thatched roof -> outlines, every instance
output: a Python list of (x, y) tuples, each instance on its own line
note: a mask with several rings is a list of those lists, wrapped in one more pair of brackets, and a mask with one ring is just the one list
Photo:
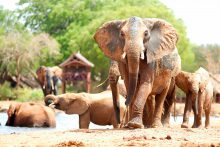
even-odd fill
[(220, 74), (210, 74), (210, 78), (212, 82), (214, 89), (214, 93), (219, 93), (220, 95)]
[(94, 67), (94, 64), (89, 61), (83, 56), (78, 52), (77, 53), (73, 53), (69, 58), (59, 65), (60, 67), (71, 66), (82, 65), (80, 66)]

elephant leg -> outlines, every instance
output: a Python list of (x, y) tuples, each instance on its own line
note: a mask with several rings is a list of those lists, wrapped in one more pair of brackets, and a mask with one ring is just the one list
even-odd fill
[(57, 95), (58, 94), (58, 90), (57, 85), (54, 85), (54, 95)]
[(144, 127), (146, 127), (150, 128), (152, 124), (153, 120), (154, 111), (155, 105), (155, 100), (154, 96), (149, 96), (147, 99), (143, 112), (143, 119), (142, 117), (143, 121)]
[(109, 70), (109, 78), (110, 86), (112, 91), (113, 103), (116, 119), (118, 124), (120, 124), (120, 119), (121, 121), (120, 114), (120, 105), (119, 94), (118, 81), (120, 74), (118, 64), (116, 61), (112, 60), (111, 59), (111, 64)]
[(144, 128), (142, 117), (143, 115), (143, 111), (147, 98), (151, 91), (152, 88), (153, 87), (148, 84), (140, 84), (140, 88), (139, 86), (137, 90), (138, 91), (136, 95), (135, 94), (136, 99), (134, 101), (132, 108), (131, 120), (127, 123), (127, 126), (130, 128)]
[(203, 105), (203, 101), (204, 93), (199, 92), (198, 101), (198, 109), (197, 122), (197, 128), (200, 128), (202, 124), (202, 117)]
[(42, 88), (42, 89), (44, 96), (48, 95), (46, 94), (46, 90)]
[(169, 127), (170, 125), (170, 115), (172, 107), (173, 104), (176, 98), (176, 89), (174, 81), (170, 88), (166, 97), (166, 98), (164, 102), (164, 112), (162, 116), (162, 123), (165, 127)]
[(82, 129), (88, 129), (89, 128), (90, 118), (90, 113), (85, 113), (81, 115), (79, 115), (79, 128)]
[(196, 128), (197, 126), (197, 117), (199, 116), (197, 116), (195, 103), (193, 103), (192, 106), (194, 117), (194, 122), (192, 128)]
[(190, 94), (187, 94), (186, 97), (185, 105), (183, 118), (183, 122), (181, 126), (181, 128), (188, 128), (189, 116), (191, 111), (192, 105), (192, 99)]
[(156, 95), (155, 98), (155, 103), (156, 101), (155, 105), (154, 118), (152, 125), (153, 128), (161, 127), (163, 126), (161, 122), (161, 118), (163, 109), (164, 101), (168, 92), (169, 88), (169, 86), (167, 86), (161, 93), (161, 94)]
[(211, 101), (210, 104), (209, 103), (208, 108), (205, 109), (205, 128), (209, 128), (210, 124), (210, 119), (211, 105)]

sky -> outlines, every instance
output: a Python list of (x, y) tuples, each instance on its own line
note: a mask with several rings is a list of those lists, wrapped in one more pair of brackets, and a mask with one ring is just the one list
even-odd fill
[(220, 0), (159, 0), (163, 3), (169, 8), (173, 10), (174, 14), (177, 18), (181, 18), (184, 22), (184, 23), (187, 28), (187, 33), (188, 37), (191, 41), (192, 42), (198, 44), (220, 44)]
[[(187, 34), (192, 43), (199, 44), (220, 44), (220, 0), (159, 0), (163, 3), (169, 8), (171, 9), (176, 17), (182, 19), (184, 23), (187, 28)], [(7, 9), (14, 10), (16, 7), (16, 3), (20, 0), (0, 0), (0, 5), (4, 5), (2, 6)]]

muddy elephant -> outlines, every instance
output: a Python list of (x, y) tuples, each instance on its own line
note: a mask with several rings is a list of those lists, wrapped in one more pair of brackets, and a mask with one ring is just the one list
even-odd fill
[(6, 124), (6, 126), (10, 126), (29, 127), (56, 127), (55, 113), (53, 109), (50, 108), (40, 104), (30, 102), (27, 102), (23, 103), (14, 103), (10, 105), (8, 110), (7, 112), (8, 118)]
[(52, 94), (57, 95), (57, 84), (60, 79), (62, 82), (62, 69), (57, 66), (51, 67), (40, 66), (37, 70), (36, 72), (38, 80), (39, 83), (45, 96), (49, 94)]
[[(152, 127), (158, 127), (162, 126), (161, 120), (162, 110), (165, 98), (169, 89), (172, 77), (174, 77), (181, 71), (181, 60), (176, 47), (178, 36), (175, 29), (167, 22), (163, 20), (154, 18), (146, 18), (132, 17), (125, 20), (117, 20), (108, 22), (102, 25), (95, 33), (94, 38), (105, 55), (111, 59), (111, 64), (114, 64), (114, 60), (118, 63), (120, 74), (124, 80), (127, 92), (128, 92), (125, 104), (131, 108), (131, 114), (130, 121), (126, 124), (130, 128), (143, 128), (143, 123), (142, 118), (144, 106), (147, 99), (150, 95), (155, 95), (155, 109), (153, 117)], [(119, 105), (117, 88), (113, 89), (117, 84), (118, 77), (110, 77), (110, 83), (112, 90), (114, 105)], [(115, 106), (115, 110), (117, 114), (118, 106)]]
[[(161, 119), (162, 123), (164, 126), (169, 127), (170, 125), (170, 115), (172, 106), (175, 100), (176, 96), (175, 91), (176, 93), (175, 78), (172, 78), (168, 92), (165, 99), (163, 110), (163, 114)], [(121, 79), (121, 77), (118, 78), (119, 75), (120, 76), (119, 66), (118, 68), (118, 63), (114, 61), (114, 64), (113, 61), (109, 69), (109, 79), (111, 83), (113, 81), (117, 78), (117, 85), (112, 86), (113, 91), (118, 91), (118, 93), (125, 97), (127, 96), (126, 88), (124, 82), (125, 81)], [(143, 114), (143, 122), (144, 126), (148, 128), (151, 127), (153, 120), (153, 116), (155, 108), (155, 97), (156, 96), (152, 95), (148, 97), (144, 107)], [(108, 89), (112, 90), (109, 84)], [(126, 115), (129, 116), (129, 114)], [(118, 119), (120, 119), (119, 117)], [(175, 107), (174, 108), (175, 110)]]
[[(89, 128), (89, 123), (91, 122), (98, 125), (113, 125), (114, 128), (118, 128), (120, 126), (117, 122), (115, 116), (114, 110), (113, 108), (112, 95), (111, 91), (107, 91), (103, 92), (94, 94), (84, 93), (70, 93), (62, 94), (57, 96), (53, 95), (47, 95), (45, 98), (45, 104), (51, 107), (55, 107), (57, 109), (62, 110), (67, 114), (78, 114), (79, 116), (79, 128)], [(123, 117), (125, 109), (125, 98), (120, 95), (119, 98), (122, 105), (120, 107), (121, 117)]]
[(193, 109), (194, 117), (194, 122), (192, 127), (197, 128), (197, 127), (201, 127), (201, 123), (202, 111), (204, 108), (206, 118), (205, 125), (205, 127), (209, 127), (209, 118), (213, 96), (213, 86), (209, 78), (209, 74), (205, 69), (200, 67), (195, 73), (191, 73), (183, 71), (182, 71), (176, 76), (175, 80), (176, 84), (179, 88), (185, 92), (186, 96), (185, 107), (184, 109), (183, 122), (181, 126), (183, 128), (188, 128), (189, 115), (191, 111), (191, 109)]

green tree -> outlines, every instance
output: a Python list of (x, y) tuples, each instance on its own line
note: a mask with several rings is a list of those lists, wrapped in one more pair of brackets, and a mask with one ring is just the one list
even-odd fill
[(193, 70), (195, 66), (194, 61), (194, 54), (192, 51), (192, 46), (186, 36), (186, 28), (181, 20), (175, 18), (171, 10), (157, 0), (104, 0), (106, 1), (100, 0), (67, 0), (20, 0), (18, 4), (22, 7), (19, 10), (20, 17), (25, 21), (25, 25), (36, 31), (44, 31), (55, 37), (61, 45), (61, 52), (64, 58), (67, 58), (73, 52), (79, 51), (92, 62), (96, 65), (93, 71), (93, 77), (101, 77), (102, 80), (107, 78), (109, 60), (102, 53), (93, 39), (93, 35), (98, 27), (105, 22), (116, 19), (125, 19), (132, 16), (147, 17), (156, 17), (164, 19), (174, 25), (178, 32), (179, 36), (179, 42), (177, 46), (179, 50), (182, 60), (182, 68), (189, 71)]
[(216, 44), (212, 45), (210, 44), (206, 44), (208, 45), (204, 45), (196, 46), (193, 48), (193, 52), (194, 51), (196, 56), (195, 60), (197, 64), (197, 68), (202, 67), (206, 68), (209, 72), (216, 74), (219, 74), (220, 72), (220, 62), (219, 58), (220, 52), (220, 46)]
[(40, 65), (48, 62), (48, 65), (50, 60), (55, 59), (54, 57), (59, 56), (59, 45), (56, 40), (51, 37), (47, 34), (43, 33), (37, 34), (33, 34), (26, 29), (22, 24), (18, 22), (16, 15), (12, 12), (4, 9), (0, 9), (0, 19), (2, 20), (0, 24), (0, 31), (1, 29), (0, 38), (0, 78), (4, 77), (5, 74), (16, 78), (17, 85), (20, 85), (21, 75), (27, 75), (31, 71), (32, 73), (35, 68)]

